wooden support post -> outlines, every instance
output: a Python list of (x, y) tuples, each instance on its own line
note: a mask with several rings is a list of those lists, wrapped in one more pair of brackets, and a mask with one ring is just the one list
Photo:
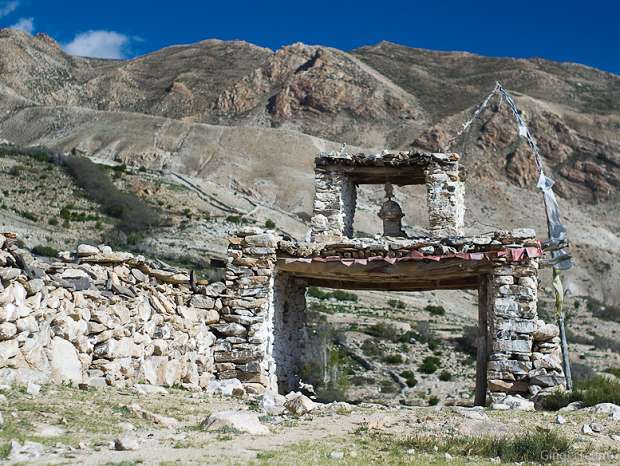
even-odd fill
[(474, 403), (477, 406), (485, 406), (486, 402), (487, 384), (488, 348), (488, 324), (487, 320), (489, 300), (489, 279), (485, 276), (481, 276), (478, 290), (478, 326), (477, 349), (475, 398)]

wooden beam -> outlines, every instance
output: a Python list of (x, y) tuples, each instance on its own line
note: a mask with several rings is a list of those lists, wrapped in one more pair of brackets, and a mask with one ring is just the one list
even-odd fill
[(488, 338), (488, 316), (489, 294), (489, 281), (486, 277), (482, 277), (478, 290), (478, 327), (477, 348), (476, 371), (475, 397), (474, 404), (477, 406), (485, 406), (486, 402), (487, 382), (488, 350), (489, 343)]
[(477, 285), (477, 277), (488, 273), (492, 264), (487, 261), (473, 261), (454, 258), (437, 261), (403, 261), (391, 264), (382, 260), (370, 262), (366, 265), (358, 264), (347, 266), (338, 261), (330, 262), (321, 262), (315, 261), (308, 263), (278, 261), (277, 271), (289, 273), (297, 277), (322, 281), (336, 281), (366, 283), (405, 283), (409, 284), (418, 282), (422, 284), (432, 283), (451, 282), (461, 280)]
[(426, 178), (424, 172), (424, 167), (420, 166), (386, 167), (366, 166), (342, 166), (337, 168), (349, 177), (355, 184), (384, 184), (386, 181), (399, 186), (425, 184)]
[(368, 281), (364, 280), (351, 280), (321, 279), (314, 277), (295, 276), (297, 278), (305, 280), (307, 285), (327, 288), (357, 290), (394, 291), (420, 291), (478, 289), (478, 277), (472, 277), (451, 281), (411, 281), (373, 280)]

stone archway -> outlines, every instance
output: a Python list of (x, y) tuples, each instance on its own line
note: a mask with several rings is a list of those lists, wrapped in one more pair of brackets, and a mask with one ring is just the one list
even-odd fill
[(537, 288), (538, 258), (541, 252), (531, 230), (516, 230), (512, 232), (498, 232), (488, 237), (468, 237), (414, 240), (396, 239), (385, 240), (351, 239), (330, 243), (306, 243), (291, 241), (249, 230), (231, 240), (227, 285), (234, 296), (226, 301), (223, 319), (247, 325), (245, 338), (241, 334), (227, 339), (225, 356), (215, 355), (216, 363), (226, 363), (226, 368), (246, 383), (259, 383), (276, 390), (279, 381), (295, 384), (295, 366), (303, 330), (304, 288), (306, 284), (346, 289), (376, 289), (400, 291), (412, 291), (454, 289), (477, 289), (479, 294), (480, 349), (477, 364), (477, 404), (483, 404), (487, 394), (529, 393), (531, 385), (550, 387), (563, 383), (563, 373), (555, 369), (542, 371), (534, 365), (535, 359), (534, 348), (537, 325)]

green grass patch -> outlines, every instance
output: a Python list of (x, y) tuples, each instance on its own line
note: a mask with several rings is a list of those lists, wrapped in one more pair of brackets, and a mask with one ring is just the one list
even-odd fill
[(32, 253), (39, 256), (50, 257), (57, 257), (59, 252), (58, 250), (50, 246), (42, 245), (38, 245), (32, 248)]
[(422, 363), (419, 367), (419, 371), (426, 374), (431, 374), (437, 371), (439, 367), (440, 363), (440, 359), (435, 356), (428, 356), (423, 359)]
[(446, 312), (444, 307), (439, 305), (427, 305), (424, 309), (432, 315), (435, 316), (443, 316), (447, 313)]
[(394, 441), (393, 446), (405, 450), (413, 449), (429, 453), (448, 453), (452, 455), (488, 458), (499, 458), (504, 462), (530, 462), (543, 463), (554, 462), (560, 455), (564, 455), (570, 452), (572, 442), (566, 436), (554, 431), (536, 431), (508, 437), (480, 437), (458, 436), (439, 438), (422, 435), (417, 435)]
[(596, 376), (591, 378), (575, 381), (574, 388), (571, 392), (565, 392), (557, 391), (541, 399), (541, 405), (543, 409), (550, 410), (557, 410), (568, 405), (569, 403), (578, 401), (583, 403), (586, 407), (593, 406), (600, 403), (609, 403), (620, 404), (620, 381), (616, 380), (612, 380), (603, 376)]
[(406, 309), (406, 305), (402, 300), (394, 299), (389, 299), (387, 302), (388, 306), (394, 309), (397, 309), (402, 310)]

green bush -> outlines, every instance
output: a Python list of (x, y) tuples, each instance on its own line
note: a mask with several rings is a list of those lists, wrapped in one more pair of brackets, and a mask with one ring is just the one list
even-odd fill
[(57, 257), (59, 251), (51, 246), (38, 245), (32, 248), (32, 252), (36, 255), (47, 257)]
[(365, 329), (365, 333), (372, 336), (383, 339), (389, 340), (395, 342), (399, 341), (401, 337), (399, 330), (395, 325), (381, 321), (370, 326)]
[(328, 292), (326, 292), (316, 287), (308, 287), (306, 292), (306, 296), (314, 298), (323, 300), (327, 299), (332, 295)]
[(444, 381), (451, 381), (453, 377), (452, 378), (452, 374), (448, 371), (446, 370), (442, 370), (439, 375), (439, 380)]
[(54, 226), (58, 225), (59, 222), (57, 218), (53, 217), (48, 219), (48, 223), (49, 225)]
[(337, 300), (340, 301), (347, 301), (356, 302), (358, 301), (358, 297), (355, 293), (348, 292), (341, 290), (337, 290), (333, 292), (332, 292), (331, 296)]
[(393, 393), (397, 393), (399, 390), (398, 386), (391, 380), (383, 380), (380, 384), (380, 389), (381, 393), (385, 393), (389, 394)]
[(372, 357), (379, 356), (383, 356), (384, 352), (381, 346), (377, 342), (372, 339), (367, 339), (362, 343), (361, 348), (362, 352), (367, 356)]
[(565, 391), (557, 391), (541, 399), (541, 405), (543, 409), (550, 410), (557, 410), (569, 404), (569, 403), (578, 401), (583, 403), (585, 407), (593, 406), (600, 403), (609, 403), (620, 404), (620, 381), (616, 380), (612, 380), (603, 376), (596, 376), (591, 378), (575, 381), (574, 388), (571, 392)]
[(265, 228), (270, 229), (275, 229), (276, 225), (274, 221), (270, 219), (267, 219), (264, 224)]
[(604, 372), (611, 374), (619, 378), (620, 378), (620, 368), (616, 367), (612, 368), (606, 368)]
[(438, 404), (439, 403), (439, 399), (437, 396), (433, 395), (431, 395), (428, 399), (427, 401), (429, 406), (434, 406)]
[(231, 222), (229, 223), (239, 224), (243, 223), (243, 219), (241, 216), (237, 215), (230, 215), (226, 217), (226, 221)]
[(445, 309), (443, 306), (435, 305), (427, 305), (424, 310), (428, 312), (432, 315), (437, 316), (444, 316), (446, 313)]
[(403, 301), (396, 299), (389, 299), (387, 302), (388, 306), (395, 309), (406, 309), (406, 305)]
[(32, 212), (26, 211), (18, 211), (19, 214), (23, 217), (34, 222), (36, 222), (38, 221), (38, 217), (34, 214)]
[(323, 300), (333, 298), (339, 301), (348, 301), (357, 302), (358, 296), (353, 293), (348, 292), (340, 290), (336, 290), (333, 292), (326, 292), (316, 287), (308, 287), (306, 294), (307, 296)]
[(404, 362), (404, 359), (402, 355), (398, 353), (390, 353), (383, 358), (383, 361), (388, 364), (400, 364)]
[(102, 168), (87, 158), (74, 156), (68, 156), (66, 160), (67, 169), (76, 182), (86, 193), (90, 199), (101, 205), (104, 213), (119, 220), (118, 226), (121, 231), (128, 233), (142, 231), (159, 224), (159, 218), (155, 211), (133, 193), (126, 193), (118, 190)]
[(437, 371), (439, 367), (440, 363), (440, 359), (435, 356), (428, 356), (423, 359), (422, 363), (419, 367), (420, 372), (427, 374), (431, 374)]
[(417, 385), (417, 381), (415, 377), (415, 374), (410, 370), (405, 370), (400, 373), (401, 377), (405, 379), (407, 386), (411, 388)]

